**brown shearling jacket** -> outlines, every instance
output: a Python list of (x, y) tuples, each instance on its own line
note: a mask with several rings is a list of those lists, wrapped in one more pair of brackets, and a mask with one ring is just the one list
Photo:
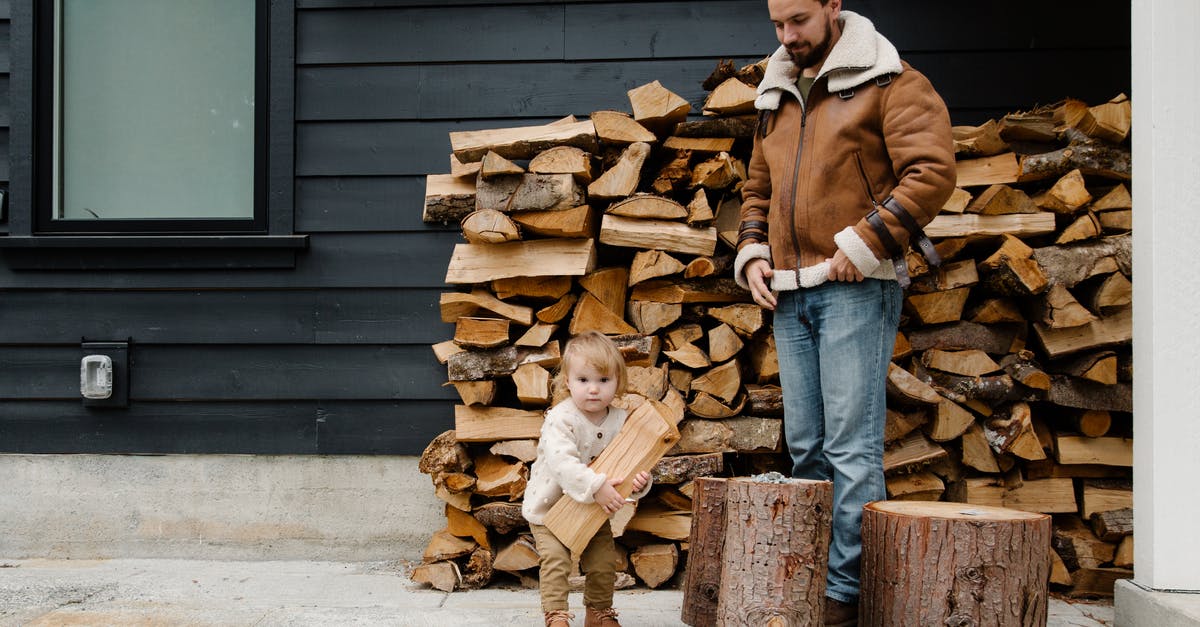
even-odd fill
[[(841, 248), (864, 275), (876, 278), (895, 278), (887, 249), (865, 216), (890, 195), (923, 227), (939, 212), (955, 186), (954, 151), (947, 108), (926, 77), (899, 59), (894, 47), (875, 31), (870, 21), (849, 11), (842, 11), (843, 33), (820, 71), (805, 103), (794, 85), (797, 69), (781, 46), (770, 59), (759, 93), (760, 122), (742, 195), (743, 200), (735, 276), (744, 286), (744, 263), (756, 257), (768, 258), (776, 270), (796, 270), (796, 284), (775, 289), (809, 287), (825, 280), (823, 262)], [(897, 243), (905, 248), (911, 233), (887, 209), (877, 212)]]

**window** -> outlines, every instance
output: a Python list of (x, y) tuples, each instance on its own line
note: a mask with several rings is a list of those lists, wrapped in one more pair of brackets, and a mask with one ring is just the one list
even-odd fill
[[(12, 122), (8, 236), (0, 236), (0, 249), (12, 266), (85, 269), (107, 267), (239, 267), (239, 254), (250, 267), (294, 266), (294, 250), (307, 246), (307, 238), (293, 234), (294, 74), (294, 5), (270, 0), (14, 0), (12, 7)], [(141, 249), (113, 255), (112, 248)], [(106, 263), (87, 264), (89, 254)], [(145, 256), (144, 249), (160, 249), (156, 255)]]

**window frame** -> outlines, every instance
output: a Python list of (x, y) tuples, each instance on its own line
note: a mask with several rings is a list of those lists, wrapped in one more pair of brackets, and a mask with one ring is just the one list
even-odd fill
[[(53, 157), (41, 158), (47, 147), (39, 145), (40, 124), (53, 124), (52, 103), (40, 102), (38, 89), (41, 84), (54, 78), (41, 76), (38, 6), (46, 0), (13, 0), (10, 26), (11, 44), (10, 97), (12, 120), (10, 127), (10, 180), (8, 192), (8, 235), (0, 237), (0, 256), (13, 269), (73, 269), (166, 268), (295, 267), (296, 251), (307, 248), (308, 236), (294, 233), (295, 78), (295, 5), (287, 0), (256, 0), (266, 11), (265, 19), (258, 21), (256, 53), (267, 55), (256, 74), (257, 123), (264, 124), (265, 134), (256, 144), (256, 178), (256, 218), (254, 228), (230, 229), (215, 222), (185, 229), (118, 230), (112, 228), (66, 231), (46, 229), (44, 222), (51, 217), (50, 199), (39, 195), (40, 178)], [(185, 221), (166, 219), (158, 223)]]

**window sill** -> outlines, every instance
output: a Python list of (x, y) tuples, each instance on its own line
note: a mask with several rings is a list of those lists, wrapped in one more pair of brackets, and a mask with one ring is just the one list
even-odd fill
[(9, 267), (16, 270), (75, 270), (285, 268), (295, 268), (296, 252), (308, 247), (308, 235), (179, 235), (165, 236), (141, 235), (49, 235), (27, 236), (0, 236), (0, 253)]

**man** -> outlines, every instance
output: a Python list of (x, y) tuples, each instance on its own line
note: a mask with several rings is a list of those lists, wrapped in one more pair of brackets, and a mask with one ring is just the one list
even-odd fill
[(769, 13), (781, 46), (770, 58), (758, 91), (759, 123), (743, 197), (735, 276), (761, 307), (774, 311), (774, 326), (785, 405), (785, 432), (795, 477), (834, 481), (833, 520), (826, 598), (826, 625), (856, 625), (863, 504), (886, 497), (882, 465), (886, 375), (893, 348), (906, 276), (903, 252), (910, 241), (936, 258), (921, 229), (942, 207), (955, 185), (954, 154), (947, 108), (926, 78), (900, 59), (896, 49), (863, 17), (842, 9), (842, 0), (768, 0)]

